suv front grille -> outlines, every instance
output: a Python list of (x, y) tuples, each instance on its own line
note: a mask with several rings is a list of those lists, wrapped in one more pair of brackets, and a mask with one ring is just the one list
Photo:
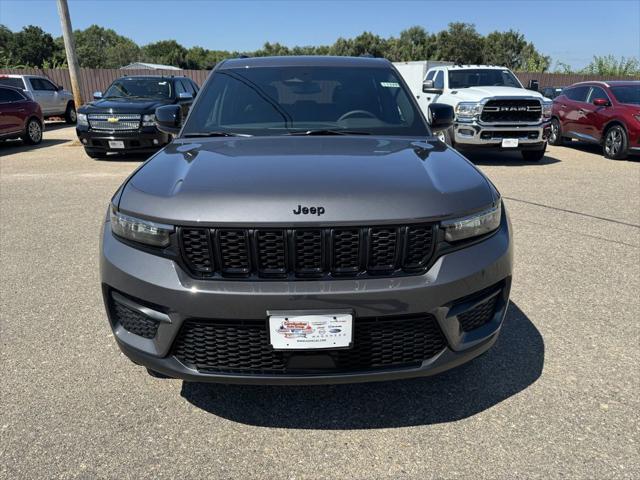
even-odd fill
[(139, 114), (88, 114), (88, 121), (90, 126), (93, 130), (112, 131), (124, 131), (139, 130), (141, 117)]
[(540, 120), (542, 113), (542, 109), (540, 101), (536, 100), (516, 99), (498, 99), (487, 101), (483, 108), (480, 118), (482, 122), (491, 123), (536, 122)]
[(204, 278), (213, 278), (217, 276), (247, 278), (312, 278), (349, 277), (365, 275), (391, 275), (397, 273), (420, 273), (426, 269), (433, 255), (434, 247), (435, 227), (430, 225), (330, 228), (270, 229), (214, 229), (183, 227), (179, 229), (179, 243), (184, 264), (193, 275)]
[(186, 320), (174, 344), (172, 354), (185, 365), (205, 373), (290, 374), (309, 372), (318, 373), (332, 373), (377, 370), (387, 368), (409, 368), (419, 366), (423, 361), (431, 358), (446, 347), (446, 341), (433, 316), (427, 315), (354, 319), (353, 347), (349, 349), (306, 352), (286, 352), (273, 350), (269, 342), (266, 320)]

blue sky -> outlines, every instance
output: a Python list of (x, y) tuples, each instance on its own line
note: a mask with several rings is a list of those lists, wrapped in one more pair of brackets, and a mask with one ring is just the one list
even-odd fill
[[(432, 33), (445, 28), (449, 22), (460, 21), (474, 23), (481, 34), (512, 28), (521, 32), (543, 53), (551, 56), (554, 62), (561, 61), (578, 68), (588, 64), (593, 55), (640, 56), (640, 0), (615, 0), (461, 1), (251, 1), (159, 0), (68, 0), (74, 28), (84, 28), (95, 23), (115, 30), (141, 44), (164, 39), (174, 38), (186, 47), (197, 45), (207, 48), (244, 51), (258, 49), (265, 41), (278, 42), (289, 46), (333, 43), (339, 36), (350, 37), (368, 30), (385, 37), (398, 34), (402, 29), (419, 24)], [(0, 22), (15, 31), (29, 24), (37, 25), (56, 36), (61, 33), (55, 0), (0, 0)]]

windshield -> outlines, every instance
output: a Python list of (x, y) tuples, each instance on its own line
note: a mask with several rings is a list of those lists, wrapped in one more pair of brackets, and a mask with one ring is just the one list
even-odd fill
[(262, 67), (235, 69), (223, 69), (215, 71), (189, 116), (182, 135), (195, 135), (199, 133), (223, 132), (254, 135), (311, 134), (364, 134), (414, 136), (422, 137), (430, 135), (428, 129), (394, 70), (390, 68), (377, 68), (361, 67), (351, 68), (302, 66), (304, 67)]
[(5, 85), (22, 89), (24, 90), (25, 88), (24, 82), (23, 82), (22, 78), (16, 77), (0, 77), (0, 85)]
[(479, 86), (502, 86), (519, 88), (523, 88), (513, 73), (506, 69), (462, 69), (460, 70), (449, 70), (448, 74), (449, 82), (449, 89), (455, 89)]
[(170, 80), (159, 78), (123, 78), (113, 82), (104, 95), (104, 97), (143, 97), (167, 99), (172, 98), (172, 89)]
[(628, 104), (633, 104), (640, 105), (640, 85), (627, 85), (623, 86), (614, 86), (610, 87), (611, 90), (615, 97), (618, 102)]

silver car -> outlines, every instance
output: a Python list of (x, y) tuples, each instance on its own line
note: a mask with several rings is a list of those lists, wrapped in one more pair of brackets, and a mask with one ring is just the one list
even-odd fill
[(46, 77), (33, 75), (4, 74), (0, 76), (0, 85), (5, 85), (21, 89), (31, 98), (39, 104), (45, 118), (54, 117), (63, 117), (67, 123), (76, 124), (77, 115), (72, 93), (55, 84)]

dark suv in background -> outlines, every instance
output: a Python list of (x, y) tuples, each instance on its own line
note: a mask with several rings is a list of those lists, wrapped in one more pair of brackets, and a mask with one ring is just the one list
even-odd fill
[(560, 95), (554, 99), (552, 110), (552, 122), (549, 143), (553, 145), (562, 145), (567, 140), (575, 139), (601, 145), (605, 157), (613, 159), (625, 159), (629, 153), (640, 153), (640, 81), (615, 81), (599, 82), (594, 81), (578, 83), (564, 89)]
[(245, 383), (333, 383), (380, 380), (433, 374), (467, 362), (490, 348), (498, 336), (508, 304), (512, 267), (511, 228), (499, 192), (475, 166), (432, 134), (453, 125), (453, 107), (436, 103), (428, 105), (429, 123), (393, 65), (383, 59), (315, 56), (237, 59), (220, 62), (210, 75), (184, 123), (181, 109), (173, 104), (156, 109), (156, 123), (177, 138), (138, 169), (117, 191), (106, 212), (101, 244), (101, 280), (107, 313), (118, 345), (131, 360), (155, 373), (188, 380)]
[(165, 105), (178, 104), (185, 116), (200, 88), (188, 77), (143, 76), (127, 76), (114, 81), (105, 92), (94, 92), (94, 101), (78, 109), (76, 133), (91, 158), (105, 158), (108, 153), (153, 153), (169, 142), (170, 136), (156, 129), (154, 112), (157, 107)]

